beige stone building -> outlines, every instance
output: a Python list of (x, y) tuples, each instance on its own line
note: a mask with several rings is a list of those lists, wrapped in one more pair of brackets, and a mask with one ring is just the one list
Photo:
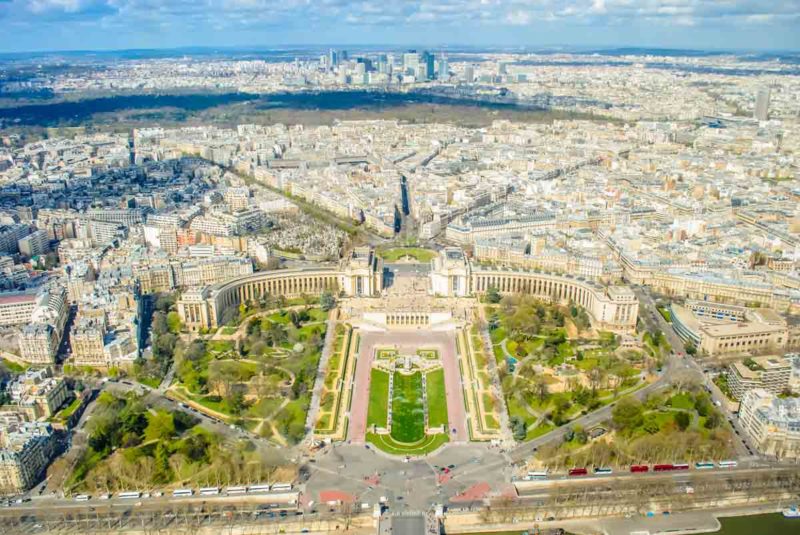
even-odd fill
[(70, 343), (72, 351), (72, 357), (75, 365), (98, 366), (102, 367), (106, 365), (106, 359), (104, 351), (105, 341), (105, 323), (95, 318), (88, 319), (84, 318), (74, 327), (70, 337)]
[(23, 327), (19, 340), (21, 358), (26, 361), (33, 364), (43, 364), (47, 365), (54, 364), (60, 340), (54, 327), (45, 323), (34, 323)]
[[(670, 308), (673, 327), (678, 335), (686, 342), (693, 344), (697, 349), (698, 353), (709, 356), (728, 356), (755, 355), (782, 351), (791, 347), (790, 330), (785, 320), (772, 310), (763, 308), (753, 309), (744, 309), (740, 316), (736, 310), (726, 314), (719, 313), (701, 314), (687, 307), (673, 303)], [(718, 308), (724, 306), (717, 303)]]
[(746, 393), (740, 404), (739, 415), (741, 425), (760, 453), (784, 459), (797, 459), (800, 455), (800, 398), (780, 398), (762, 389), (754, 389)]
[(53, 456), (55, 448), (55, 442), (50, 425), (45, 423), (17, 421), (0, 426), (0, 489), (0, 493), (7, 494), (14, 494), (28, 490), (39, 480)]
[(54, 377), (50, 368), (35, 370), (29, 370), (17, 378), (8, 388), (11, 399), (11, 404), (15, 405), (17, 409), (27, 413), (31, 420), (36, 420), (49, 417), (56, 413), (64, 404), (70, 396), (66, 383), (62, 377)]

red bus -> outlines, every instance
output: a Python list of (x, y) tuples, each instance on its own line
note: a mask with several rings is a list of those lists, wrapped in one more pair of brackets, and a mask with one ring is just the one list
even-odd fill
[(673, 470), (686, 470), (690, 469), (689, 464), (682, 463), (680, 464), (674, 464), (673, 466)]
[(631, 465), (630, 470), (631, 473), (644, 473), (649, 471), (649, 466), (647, 465)]
[(674, 465), (670, 464), (657, 464), (653, 466), (653, 470), (654, 472), (658, 472), (671, 471), (675, 469)]
[(574, 468), (569, 470), (568, 474), (570, 475), (568, 476), (584, 476), (588, 474), (588, 472), (586, 468)]

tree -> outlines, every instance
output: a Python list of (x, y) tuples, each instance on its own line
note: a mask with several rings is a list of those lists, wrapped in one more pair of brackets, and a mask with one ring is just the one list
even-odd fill
[(643, 420), (643, 408), (641, 403), (636, 398), (628, 397), (620, 400), (612, 410), (612, 419), (616, 427), (623, 432), (628, 432), (632, 431), (642, 424)]
[(543, 376), (537, 376), (534, 380), (533, 387), (535, 394), (541, 403), (543, 403), (549, 394), (549, 390), (547, 382)]
[(161, 441), (169, 439), (175, 434), (175, 426), (172, 414), (166, 411), (161, 410), (148, 414), (148, 425), (144, 432), (145, 436), (147, 440), (157, 440)]
[(176, 311), (172, 311), (167, 314), (166, 320), (167, 326), (170, 332), (174, 334), (178, 334), (182, 327), (182, 323), (179, 315)]
[(589, 370), (587, 374), (587, 378), (589, 382), (591, 390), (592, 396), (596, 395), (598, 389), (605, 377), (605, 371), (598, 367), (594, 367)]
[(685, 431), (691, 423), (691, 417), (687, 412), (681, 411), (675, 414), (675, 421), (678, 427), (681, 431)]
[(703, 426), (707, 429), (714, 429), (720, 426), (722, 419), (721, 415), (718, 411), (714, 410), (710, 412)]
[(161, 293), (157, 298), (155, 302), (155, 309), (160, 312), (165, 313), (169, 311), (176, 303), (177, 297), (174, 293)]
[(239, 316), (239, 310), (234, 307), (228, 307), (223, 313), (221, 319), (221, 323), (228, 326), (235, 326), (238, 320)]
[(521, 441), (525, 439), (527, 435), (527, 425), (525, 421), (521, 418), (517, 416), (512, 416), (509, 422), (512, 430), (514, 440)]
[(153, 476), (154, 482), (161, 484), (169, 482), (171, 479), (171, 469), (169, 463), (169, 452), (164, 442), (162, 441), (157, 444), (155, 451), (155, 472)]
[(320, 295), (320, 306), (323, 311), (329, 311), (333, 309), (336, 305), (336, 300), (333, 294), (330, 291), (326, 290)]
[(486, 295), (486, 299), (488, 303), (492, 304), (496, 304), (500, 302), (502, 298), (497, 288), (491, 285), (487, 290)]
[(643, 426), (643, 428), (647, 433), (652, 434), (658, 433), (660, 430), (660, 426), (656, 418), (648, 415), (645, 419)]
[(168, 332), (169, 328), (166, 317), (165, 313), (159, 311), (153, 314), (152, 321), (152, 331), (155, 336), (158, 336), (167, 332)]

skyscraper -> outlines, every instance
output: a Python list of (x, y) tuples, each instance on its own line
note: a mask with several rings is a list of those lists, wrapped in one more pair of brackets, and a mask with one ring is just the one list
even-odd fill
[(759, 89), (756, 96), (756, 100), (754, 112), (754, 118), (760, 121), (768, 120), (770, 95), (770, 89), (766, 87)]
[(429, 80), (434, 79), (435, 66), (435, 55), (427, 51), (424, 51), (422, 55), (422, 61), (425, 66), (425, 78)]
[(437, 78), (441, 80), (445, 80), (449, 78), (449, 67), (448, 62), (446, 57), (442, 56), (439, 60), (438, 67), (438, 73)]
[(330, 70), (334, 70), (338, 65), (338, 56), (337, 52), (333, 49), (329, 49), (329, 57), (328, 66)]
[(464, 70), (464, 81), (468, 83), (472, 83), (474, 80), (474, 69), (472, 65), (467, 65)]
[(412, 50), (403, 55), (403, 68), (404, 74), (416, 75), (418, 70), (419, 62), (419, 56), (416, 51)]

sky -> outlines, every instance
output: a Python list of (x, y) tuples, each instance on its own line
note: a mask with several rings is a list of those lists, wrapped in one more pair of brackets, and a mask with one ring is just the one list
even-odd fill
[(0, 52), (55, 50), (106, 50), (140, 48), (169, 48), (191, 46), (226, 47), (301, 45), (423, 45), (432, 47), (450, 45), (497, 46), (555, 46), (604, 47), (637, 46), (669, 48), (747, 50), (800, 50), (800, 0), (309, 0), (0, 0)]

